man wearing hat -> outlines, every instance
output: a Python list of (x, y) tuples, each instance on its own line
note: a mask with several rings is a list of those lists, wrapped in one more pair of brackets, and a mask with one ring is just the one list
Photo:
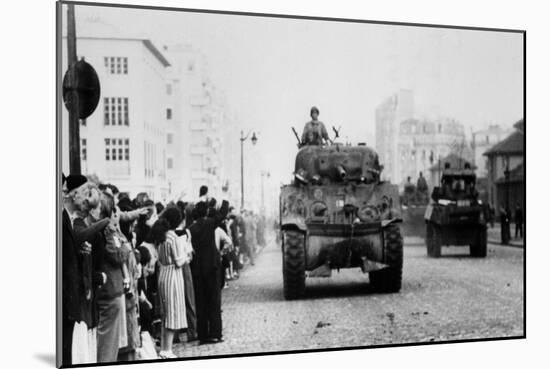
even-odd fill
[(87, 181), (86, 177), (79, 175), (70, 175), (66, 177), (63, 175), (63, 188), (62, 237), (62, 361), (63, 365), (70, 365), (72, 362), (72, 343), (73, 331), (75, 323), (82, 320), (80, 305), (82, 291), (81, 276), (81, 272), (78, 260), (80, 252), (89, 252), (89, 250), (79, 249), (79, 244), (77, 241), (73, 228), (73, 222), (76, 218), (79, 204), (84, 200), (83, 194), (79, 190)]
[(319, 112), (319, 108), (313, 106), (310, 111), (311, 121), (306, 123), (303, 132), (301, 140), (301, 145), (322, 145), (329, 141), (328, 134), (324, 124), (318, 120)]

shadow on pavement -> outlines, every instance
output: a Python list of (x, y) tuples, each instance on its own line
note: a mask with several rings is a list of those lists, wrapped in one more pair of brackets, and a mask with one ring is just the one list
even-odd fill
[(56, 365), (56, 358), (55, 354), (49, 353), (35, 353), (34, 357), (38, 360), (53, 367), (57, 366)]

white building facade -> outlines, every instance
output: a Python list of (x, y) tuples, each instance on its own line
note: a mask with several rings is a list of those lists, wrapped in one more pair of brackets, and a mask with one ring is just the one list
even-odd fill
[(172, 96), (171, 103), (174, 108), (167, 138), (168, 146), (168, 160), (167, 171), (172, 191), (189, 201), (193, 201), (198, 198), (200, 186), (205, 185), (209, 187), (209, 193), (218, 199), (231, 197), (230, 190), (237, 190), (228, 184), (232, 182), (231, 174), (224, 162), (226, 152), (225, 135), (233, 132), (232, 121), (228, 116), (226, 103), (223, 94), (219, 92), (209, 78), (207, 61), (203, 54), (189, 45), (178, 44), (167, 47), (170, 60), (173, 64), (170, 74)]
[(471, 161), (472, 153), (468, 143), (466, 141), (464, 126), (456, 120), (449, 118), (442, 118), (435, 120), (425, 120), (409, 119), (400, 123), (398, 142), (399, 163), (401, 178), (396, 183), (403, 186), (408, 176), (415, 183), (421, 171), (430, 184), (430, 173), (429, 168), (440, 159), (452, 153)]
[(376, 142), (375, 147), (379, 156), (380, 162), (385, 167), (382, 175), (385, 180), (390, 180), (391, 182), (398, 183), (402, 181), (401, 164), (399, 157), (399, 149), (398, 140), (400, 125), (402, 121), (413, 118), (414, 110), (414, 98), (412, 90), (401, 90), (384, 101), (376, 108), (375, 115)]
[[(87, 119), (81, 122), (80, 130), (81, 144), (81, 165), (83, 174), (97, 176), (101, 182), (114, 184), (122, 191), (134, 196), (140, 192), (146, 192), (156, 201), (165, 200), (169, 193), (166, 166), (166, 139), (168, 124), (166, 113), (167, 97), (166, 88), (168, 60), (149, 40), (143, 39), (96, 37), (78, 37), (77, 42), (78, 59), (83, 58), (95, 68), (101, 84), (101, 97), (95, 112)], [(62, 108), (61, 126), (62, 134), (62, 168), (65, 173), (69, 173), (68, 126), (68, 112)], [(66, 55), (63, 59), (63, 72), (67, 69)], [(66, 51), (66, 37), (62, 51)]]

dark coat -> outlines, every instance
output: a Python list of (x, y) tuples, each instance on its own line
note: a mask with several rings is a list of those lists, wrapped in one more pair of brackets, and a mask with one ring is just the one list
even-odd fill
[(96, 295), (98, 300), (108, 300), (122, 295), (124, 291), (122, 266), (128, 258), (129, 252), (123, 247), (117, 247), (111, 241), (115, 230), (108, 226), (100, 233), (94, 246), (97, 248), (93, 254), (93, 264), (97, 266), (97, 271), (105, 273), (107, 277), (106, 283), (97, 289)]
[(230, 235), (232, 239), (234, 246), (237, 247), (240, 245), (239, 242), (239, 227), (237, 218), (235, 217), (231, 223), (230, 228)]
[(516, 224), (523, 224), (523, 213), (521, 209), (522, 208), (516, 208), (514, 217), (515, 219)]
[(78, 260), (78, 246), (75, 240), (73, 229), (69, 215), (65, 209), (62, 213), (62, 302), (62, 313), (64, 317), (72, 321), (78, 322), (82, 320), (80, 307), (82, 283), (81, 271)]
[(74, 220), (74, 229), (75, 239), (79, 242), (89, 241), (92, 245), (92, 255), (79, 255), (78, 259), (81, 270), (82, 278), (82, 286), (80, 303), (81, 311), (81, 319), (87, 324), (88, 328), (94, 328), (97, 324), (97, 313), (95, 307), (95, 296), (94, 289), (103, 281), (99, 282), (102, 278), (97, 270), (97, 266), (93, 261), (94, 256), (97, 252), (97, 248), (100, 242), (101, 233), (105, 227), (109, 222), (109, 219), (104, 219), (97, 222), (88, 227), (82, 218), (78, 218)]
[(215, 244), (215, 230), (217, 226), (217, 220), (213, 218), (200, 218), (189, 227), (191, 234), (192, 245), (194, 250), (194, 256), (191, 265), (193, 275), (203, 274), (207, 274), (220, 268), (221, 266), (221, 258), (220, 253)]

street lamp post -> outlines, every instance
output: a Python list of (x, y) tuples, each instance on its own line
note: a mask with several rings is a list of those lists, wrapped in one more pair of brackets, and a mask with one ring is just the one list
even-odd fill
[[(245, 208), (244, 207), (244, 158), (243, 151), (244, 143), (248, 138), (250, 136), (250, 132), (248, 132), (245, 137), (243, 130), (241, 130), (240, 142), (241, 146), (241, 200), (241, 209)], [(255, 132), (252, 132), (252, 134), (251, 141), (254, 146), (257, 142), (257, 138)]]

